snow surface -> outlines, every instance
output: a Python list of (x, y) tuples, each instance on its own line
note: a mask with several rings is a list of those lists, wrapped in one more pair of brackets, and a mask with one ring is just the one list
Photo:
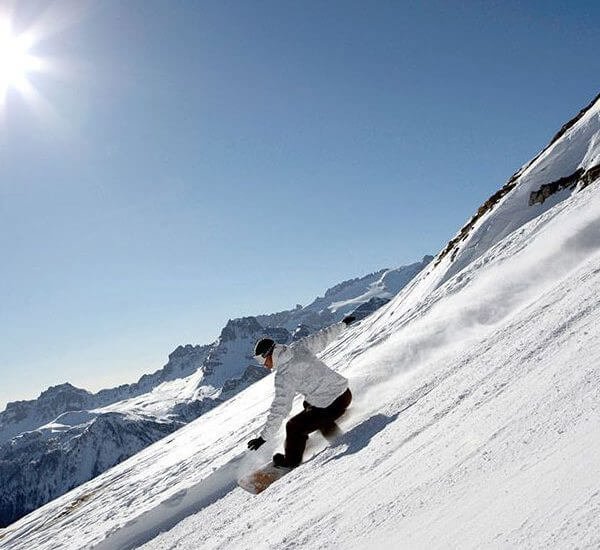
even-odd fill
[(237, 487), (235, 480), (280, 447), (282, 436), (256, 453), (246, 452), (245, 443), (262, 427), (272, 395), (272, 378), (265, 378), (188, 425), (89, 482), (33, 512), (0, 533), (0, 547), (13, 549), (88, 548), (109, 549), (142, 547), (146, 549), (249, 548), (412, 548), (599, 547), (600, 541), (600, 320), (600, 192), (598, 182), (577, 193), (563, 191), (541, 205), (527, 206), (529, 194), (551, 180), (598, 161), (600, 101), (520, 174), (515, 188), (478, 220), (453, 257), (447, 256), (408, 285), (398, 296), (324, 351), (324, 360), (349, 377), (356, 400), (342, 423), (345, 433), (333, 446), (313, 436), (305, 463), (257, 497)]

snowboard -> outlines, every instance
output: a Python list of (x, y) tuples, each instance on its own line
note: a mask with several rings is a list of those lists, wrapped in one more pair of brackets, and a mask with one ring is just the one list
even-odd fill
[(280, 479), (286, 474), (290, 472), (293, 468), (288, 468), (275, 466), (271, 460), (270, 462), (251, 473), (238, 480), (238, 485), (245, 490), (253, 494), (259, 494), (268, 488), (271, 484)]

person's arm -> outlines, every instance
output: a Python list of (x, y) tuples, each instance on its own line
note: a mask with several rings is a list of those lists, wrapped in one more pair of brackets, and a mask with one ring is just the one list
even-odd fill
[(260, 436), (265, 441), (273, 438), (277, 432), (284, 418), (286, 418), (290, 412), (292, 407), (295, 392), (290, 381), (283, 376), (278, 378), (276, 375), (275, 384), (275, 395), (265, 424)]
[(353, 316), (346, 316), (342, 322), (336, 323), (298, 341), (304, 345), (314, 354), (318, 354), (341, 335), (348, 325), (352, 323), (355, 319)]

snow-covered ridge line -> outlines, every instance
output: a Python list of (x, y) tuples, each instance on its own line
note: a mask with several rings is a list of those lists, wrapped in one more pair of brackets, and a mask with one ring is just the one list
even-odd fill
[[(451, 259), (453, 260), (457, 252), (456, 248), (459, 242), (465, 240), (469, 235), (473, 228), (482, 217), (489, 212), (508, 194), (514, 189), (522, 176), (546, 153), (590, 111), (600, 102), (600, 93), (595, 98), (574, 117), (562, 126), (560, 130), (556, 133), (547, 146), (543, 148), (540, 152), (511, 176), (504, 186), (492, 195), (479, 207), (477, 211), (467, 223), (463, 226), (455, 237), (449, 241), (447, 245), (436, 257), (433, 264), (436, 266), (441, 262), (444, 257), (453, 252)], [(535, 200), (531, 199), (530, 205), (543, 201), (537, 200), (537, 195)], [(545, 185), (552, 185), (552, 183), (540, 185), (540, 190)], [(583, 179), (583, 173), (579, 175)]]
[(389, 299), (396, 294), (432, 260), (433, 256), (424, 256), (421, 261), (397, 268), (389, 269), (382, 269), (364, 276), (346, 280), (328, 289), (325, 293), (306, 306), (297, 305), (295, 309), (282, 311), (276, 313), (256, 316), (257, 321), (265, 326), (279, 326), (284, 327), (291, 331), (300, 325), (306, 326), (311, 332), (340, 320), (354, 308), (366, 303), (373, 298)]
[[(600, 93), (597, 94), (593, 100), (591, 100), (589, 104), (582, 108), (578, 114), (569, 121), (562, 126), (561, 128), (554, 136), (551, 140), (549, 146), (553, 145), (557, 141), (581, 119), (600, 99)], [(544, 149), (535, 157), (524, 167), (526, 168), (532, 163), (536, 161), (539, 157), (546, 149)]]

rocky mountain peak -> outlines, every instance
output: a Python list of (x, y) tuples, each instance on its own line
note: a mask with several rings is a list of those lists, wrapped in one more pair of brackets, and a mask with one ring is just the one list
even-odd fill
[(219, 338), (221, 342), (227, 342), (242, 338), (254, 337), (258, 333), (264, 330), (255, 317), (243, 317), (236, 319), (230, 319), (222, 330)]
[(38, 399), (43, 400), (51, 399), (59, 395), (67, 396), (70, 395), (84, 395), (86, 396), (91, 395), (89, 391), (81, 388), (78, 388), (67, 382), (46, 388), (41, 394)]
[(324, 298), (328, 298), (333, 297), (345, 290), (351, 287), (357, 283), (364, 280), (379, 279), (389, 268), (385, 268), (362, 277), (358, 277), (344, 281), (328, 289), (324, 294)]

